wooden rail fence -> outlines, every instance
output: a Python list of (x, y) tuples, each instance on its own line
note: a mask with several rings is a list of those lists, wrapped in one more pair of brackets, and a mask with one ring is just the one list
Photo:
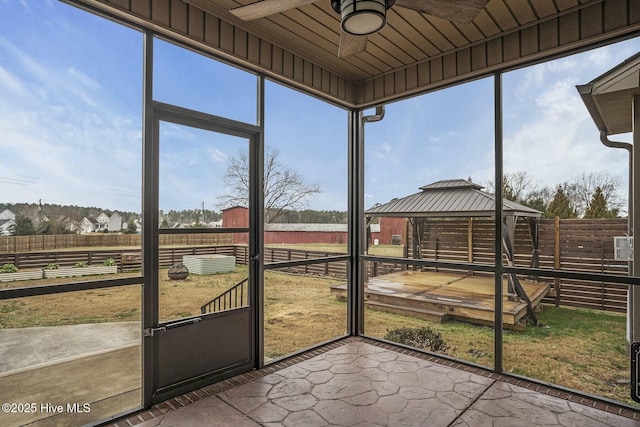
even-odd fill
[[(540, 267), (547, 269), (557, 268), (585, 272), (628, 275), (628, 262), (614, 260), (613, 237), (626, 235), (627, 219), (600, 219), (596, 220), (540, 220), (538, 233)], [(422, 258), (430, 260), (493, 264), (494, 227), (492, 219), (461, 219), (428, 220), (421, 244)], [(66, 267), (82, 260), (89, 264), (99, 264), (110, 258), (114, 258), (122, 270), (139, 270), (141, 266), (140, 250), (135, 247), (76, 250), (8, 251), (0, 254), (0, 264), (13, 263), (21, 269), (41, 268), (52, 262)], [(544, 299), (544, 303), (621, 312), (626, 310), (627, 286), (613, 283), (564, 280), (553, 283), (552, 293)], [(176, 244), (172, 246), (160, 248), (159, 261), (161, 268), (182, 261), (183, 255), (219, 254), (235, 256), (237, 264), (248, 264), (248, 248), (244, 245), (235, 245), (225, 241), (232, 235), (205, 234), (206, 235), (161, 235), (161, 245)], [(309, 274), (347, 278), (347, 265), (345, 261), (322, 261), (323, 258), (345, 254), (328, 252), (285, 248), (267, 247), (263, 250), (265, 263), (306, 260), (315, 262), (297, 266), (277, 269), (289, 273)], [(533, 249), (527, 224), (522, 221), (517, 223), (515, 243), (515, 266), (528, 267), (531, 261)], [(82, 243), (90, 246), (138, 243), (140, 235), (104, 235), (100, 236), (75, 236), (103, 239), (99, 240), (88, 239)], [(402, 265), (382, 262), (368, 264), (368, 274), (374, 276), (403, 269)], [(413, 257), (411, 235), (409, 231), (405, 251), (408, 257)], [(69, 240), (64, 236), (54, 240), (55, 244), (77, 244), (79, 240)], [(18, 245), (36, 245), (37, 240), (27, 240)], [(40, 243), (43, 248), (52, 244), (46, 239)], [(224, 242), (205, 245), (210, 240)], [(38, 238), (43, 236), (27, 236)]]
[[(142, 266), (142, 259), (140, 250), (127, 249), (88, 250), (43, 252), (27, 252), (7, 254), (0, 254), (0, 265), (12, 263), (20, 269), (44, 268), (48, 263), (56, 263), (60, 266), (72, 266), (79, 262), (85, 262), (89, 264), (100, 264), (110, 258), (115, 260), (122, 271), (129, 271), (140, 270)], [(234, 256), (238, 265), (246, 265), (249, 258), (247, 245), (217, 245), (209, 246), (165, 247), (159, 249), (159, 266), (165, 268), (182, 261), (184, 255), (200, 255), (217, 254)], [(328, 252), (299, 250), (293, 249), (265, 248), (265, 262), (270, 263), (282, 261), (314, 260), (343, 254)], [(326, 275), (346, 277), (346, 262), (328, 262), (283, 268), (278, 270), (292, 273)]]
[[(0, 254), (0, 264), (13, 263), (20, 269), (44, 268), (48, 263), (56, 263), (60, 266), (72, 266), (79, 262), (85, 262), (89, 264), (101, 264), (108, 259), (114, 259), (122, 271), (132, 271), (142, 269), (141, 252), (129, 249), (108, 249), (106, 250), (87, 250), (52, 252), (30, 252), (7, 254)], [(246, 247), (233, 245), (223, 245), (219, 246), (207, 246), (159, 248), (159, 261), (160, 267), (168, 267), (177, 262), (182, 262), (183, 255), (197, 255), (214, 254), (231, 255), (235, 256), (238, 264), (246, 264), (248, 256)]]

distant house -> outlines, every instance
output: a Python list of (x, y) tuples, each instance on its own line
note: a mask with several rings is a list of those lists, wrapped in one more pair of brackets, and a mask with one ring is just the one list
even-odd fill
[(15, 220), (16, 216), (13, 212), (8, 209), (3, 210), (5, 211), (0, 212), (0, 220), (6, 219), (7, 220)]
[(74, 220), (68, 219), (66, 219), (65, 222), (67, 226), (69, 231), (73, 233), (81, 233), (82, 231), (80, 228), (79, 222)]
[(86, 217), (83, 217), (81, 221), (79, 223), (79, 231), (82, 233), (89, 233), (93, 232), (97, 230), (98, 224), (95, 219), (90, 219)]
[(109, 217), (105, 212), (101, 212), (95, 219), (97, 224), (97, 228), (93, 231), (99, 232), (107, 230), (109, 230)]
[(0, 219), (0, 236), (8, 236), (12, 234), (12, 228), (15, 224), (15, 220), (13, 219)]
[(108, 231), (117, 232), (123, 231), (123, 223), (122, 216), (116, 212), (110, 215), (102, 211), (95, 219), (90, 217), (91, 218), (84, 217), (79, 224), (79, 229), (81, 233), (102, 232)]
[(108, 225), (108, 230), (112, 232), (120, 232), (122, 229), (122, 216), (117, 212), (113, 212), (109, 218)]
[(11, 235), (12, 228), (15, 224), (15, 219), (16, 217), (14, 213), (8, 209), (4, 209), (0, 214), (0, 236), (6, 236)]

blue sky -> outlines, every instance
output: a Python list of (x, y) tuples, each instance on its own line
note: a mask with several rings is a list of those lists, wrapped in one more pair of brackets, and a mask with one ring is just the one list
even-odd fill
[[(38, 202), (79, 205), (140, 212), (141, 136), (142, 34), (54, 1), (0, 0), (0, 202)], [(619, 177), (626, 187), (628, 157), (624, 151), (606, 148), (599, 142), (598, 133), (574, 87), (586, 83), (640, 50), (640, 40), (631, 41), (504, 74), (504, 172), (527, 171), (539, 186), (554, 186), (581, 173), (608, 173)], [(366, 207), (413, 193), (421, 186), (440, 179), (469, 178), (484, 185), (493, 180), (493, 79), (484, 79), (387, 105), (384, 121), (366, 125)], [(309, 208), (347, 210), (347, 112), (275, 83), (266, 85), (266, 143), (279, 149), (281, 161), (302, 174), (307, 181), (318, 184), (323, 191), (309, 202)], [(156, 42), (154, 97), (159, 100), (255, 124), (255, 76), (160, 41)], [(161, 141), (161, 208), (165, 210), (206, 208), (218, 210), (217, 197), (224, 192), (223, 176), (229, 159), (248, 146), (244, 140), (163, 123)], [(613, 138), (630, 141), (629, 134)]]

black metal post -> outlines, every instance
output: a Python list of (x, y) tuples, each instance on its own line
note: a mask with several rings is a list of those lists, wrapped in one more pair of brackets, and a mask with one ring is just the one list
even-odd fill
[(494, 371), (500, 373), (503, 369), (502, 361), (503, 357), (503, 300), (502, 296), (503, 280), (503, 269), (502, 260), (503, 256), (502, 239), (502, 218), (503, 214), (502, 205), (503, 159), (502, 86), (502, 74), (498, 72), (494, 76), (494, 127), (495, 175), (494, 180), (495, 184), (495, 204), (494, 221), (495, 237), (494, 246), (495, 256), (494, 260), (495, 268), (494, 276), (495, 280), (494, 311), (494, 329), (495, 333), (494, 338)]
[[(144, 36), (143, 83), (143, 163), (142, 168), (143, 178), (142, 198), (143, 202), (142, 211), (143, 224), (142, 237), (142, 255), (141, 259), (144, 282), (142, 293), (142, 329), (153, 328), (158, 322), (158, 185), (158, 147), (154, 144), (153, 101), (152, 89), (153, 85), (153, 35), (152, 31), (147, 31)], [(157, 364), (157, 354), (152, 336), (144, 336), (141, 330), (142, 340), (142, 364), (143, 368), (142, 389), (142, 402), (144, 407), (151, 407)]]

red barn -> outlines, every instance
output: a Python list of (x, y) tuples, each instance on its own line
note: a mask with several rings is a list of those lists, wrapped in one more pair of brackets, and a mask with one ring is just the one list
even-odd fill
[[(348, 224), (323, 224), (295, 223), (289, 224), (271, 223), (265, 225), (264, 244), (310, 244), (314, 243), (347, 244)], [(380, 218), (380, 224), (371, 224), (371, 244), (375, 242), (386, 245), (395, 244), (403, 244), (406, 240), (406, 218)], [(234, 228), (248, 228), (249, 214), (247, 207), (235, 206), (223, 210), (223, 227)], [(234, 233), (233, 243), (248, 243), (248, 233)]]

